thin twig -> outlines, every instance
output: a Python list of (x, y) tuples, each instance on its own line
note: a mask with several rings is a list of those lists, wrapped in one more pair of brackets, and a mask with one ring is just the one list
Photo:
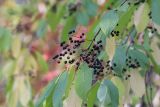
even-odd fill
[(128, 1), (129, 0), (126, 0), (120, 5), (121, 7), (124, 3)]
[(91, 42), (88, 47), (87, 50), (89, 50), (96, 38), (100, 32), (101, 31), (101, 27), (96, 34)]

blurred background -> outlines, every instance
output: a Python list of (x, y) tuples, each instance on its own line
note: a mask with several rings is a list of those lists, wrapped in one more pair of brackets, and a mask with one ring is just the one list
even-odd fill
[[(60, 42), (68, 39), (68, 33), (69, 31), (77, 28), (78, 25), (79, 32), (83, 31), (85, 32), (89, 31), (92, 32), (96, 26), (99, 20), (97, 20), (102, 14), (104, 11), (108, 11), (113, 7), (117, 5), (117, 2), (122, 2), (123, 0), (73, 0), (0, 0), (0, 107), (34, 107), (34, 102), (38, 99), (42, 89), (53, 79), (59, 75), (63, 70), (64, 68), (57, 66), (57, 63), (52, 60), (53, 56), (60, 51), (59, 46)], [(152, 102), (158, 105), (154, 107), (160, 107), (160, 77), (151, 70), (150, 74), (151, 73), (149, 82), (153, 88), (153, 95)], [(154, 51), (153, 55), (158, 64), (160, 60), (159, 52), (160, 53), (158, 45), (159, 41), (156, 37), (151, 45)], [(132, 103), (136, 102), (138, 107), (138, 103), (141, 103), (142, 99), (132, 97)], [(130, 105), (125, 106), (129, 107)]]

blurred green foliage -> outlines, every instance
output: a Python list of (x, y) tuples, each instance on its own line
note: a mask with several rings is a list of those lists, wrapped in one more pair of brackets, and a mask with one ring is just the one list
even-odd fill
[[(158, 14), (160, 9), (160, 0), (107, 0), (103, 2), (103, 0), (83, 0), (79, 1), (69, 0), (62, 0), (56, 1), (46, 0), (42, 1), (34, 0), (34, 1), (26, 0), (20, 2), (17, 0), (15, 1), (3, 0), (0, 3), (0, 24), (0, 86), (0, 107), (79, 107), (85, 107), (86, 103), (88, 107), (94, 107), (95, 105), (99, 107), (121, 107), (125, 104), (131, 104), (135, 106), (138, 103), (145, 102), (149, 107), (153, 105), (152, 101), (158, 89), (155, 87), (160, 86), (153, 77), (160, 74), (159, 58), (157, 56), (159, 53), (159, 48), (158, 44), (160, 44), (159, 38), (160, 30), (160, 14)], [(68, 32), (74, 29), (79, 33), (84, 32), (83, 28), (87, 29), (86, 34), (86, 40), (82, 48), (86, 49), (91, 43), (95, 36), (96, 35), (98, 37), (94, 41), (102, 40), (103, 44), (107, 49), (104, 49), (98, 57), (100, 59), (106, 60), (111, 60), (117, 64), (117, 66), (113, 68), (115, 73), (119, 77), (115, 77), (112, 75), (106, 75), (103, 79), (99, 80), (94, 83), (93, 69), (89, 68), (86, 63), (82, 62), (77, 70), (74, 65), (67, 68), (63, 64), (59, 65), (51, 59), (53, 55), (60, 51), (59, 46), (60, 42), (65, 41), (67, 42), (69, 38)], [(135, 70), (127, 68), (127, 74), (131, 75), (131, 79), (125, 80), (126, 75), (123, 71), (126, 66), (126, 59), (129, 55), (139, 61), (141, 67)], [(119, 31), (120, 35), (119, 36), (113, 35), (113, 31)], [(149, 87), (154, 88), (148, 93), (147, 91)], [(151, 84), (146, 79), (153, 79)], [(152, 72), (152, 75), (146, 76), (148, 72)], [(99, 28), (101, 31), (97, 35), (96, 34)], [(72, 102), (75, 98), (77, 102)], [(76, 105), (79, 101), (80, 105)], [(75, 90), (75, 95), (72, 94)]]

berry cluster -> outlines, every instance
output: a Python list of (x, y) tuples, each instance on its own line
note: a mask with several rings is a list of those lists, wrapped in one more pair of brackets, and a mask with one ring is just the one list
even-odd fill
[(112, 37), (117, 36), (119, 36), (119, 33), (121, 32), (113, 30), (111, 33), (111, 35)]
[[(59, 63), (63, 62), (65, 64), (72, 64), (76, 65), (77, 70), (81, 62), (85, 62), (88, 66), (90, 68), (94, 71), (93, 72), (95, 79), (93, 80), (100, 80), (104, 78), (104, 76), (111, 74), (112, 75), (116, 76), (120, 76), (120, 75), (115, 73), (114, 70), (118, 65), (114, 62), (110, 60), (107, 61), (103, 59), (99, 59), (98, 57), (103, 49), (104, 47), (102, 41), (103, 40), (95, 41), (96, 35), (93, 39), (89, 45), (87, 49), (82, 49), (80, 48), (83, 42), (85, 42), (85, 34), (83, 33), (79, 34), (81, 35), (75, 36), (76, 33), (75, 30), (73, 30), (69, 32), (68, 31), (69, 37), (68, 43), (64, 42), (62, 42), (61, 41), (60, 46), (62, 50), (61, 52), (53, 57), (53, 59)], [(126, 59), (126, 68), (123, 68), (122, 73), (125, 74), (128, 68), (135, 69), (141, 66), (140, 65), (140, 64), (136, 58), (131, 58), (133, 57), (129, 56)], [(124, 79), (128, 79), (130, 76), (131, 75), (126, 75), (128, 76)], [(120, 32), (116, 31), (116, 35), (120, 34), (118, 33)]]
[(130, 68), (136, 69), (136, 68), (140, 67), (140, 63), (138, 62), (136, 58), (135, 59), (130, 56), (128, 56), (128, 58), (126, 60), (126, 65)]
[(148, 28), (151, 32), (152, 33), (158, 32), (157, 31), (157, 29), (151, 26), (147, 26), (147, 30)]
[(92, 68), (94, 72), (94, 74), (95, 74), (99, 75), (103, 77), (104, 76), (103, 72), (104, 68), (104, 64), (102, 63), (105, 61), (98, 59), (98, 56), (103, 48), (102, 41), (101, 40), (95, 43), (94, 44), (91, 48), (91, 49), (85, 51), (80, 54), (81, 59), (88, 64), (89, 68)]
[(72, 35), (72, 36), (69, 37), (69, 41), (68, 43), (64, 42), (62, 42), (61, 41), (60, 46), (62, 50), (59, 54), (55, 55), (52, 59), (56, 60), (58, 62), (56, 63), (61, 63), (63, 60), (64, 64), (74, 64), (76, 62), (77, 65), (79, 65), (79, 62), (75, 59), (77, 52), (79, 49), (82, 43), (83, 43), (85, 39), (85, 35), (86, 34), (82, 33), (79, 38), (75, 36), (73, 36), (73, 35), (75, 32), (75, 30), (71, 31), (67, 34)]
[(149, 12), (148, 15), (150, 19), (152, 19), (151, 12)]

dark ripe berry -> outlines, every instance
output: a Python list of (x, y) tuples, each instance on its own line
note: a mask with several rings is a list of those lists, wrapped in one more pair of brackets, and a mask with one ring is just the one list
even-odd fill
[(129, 77), (125, 77), (125, 80), (129, 79), (127, 78)]
[(67, 54), (67, 51), (65, 51), (64, 54)]
[(74, 59), (70, 60), (73, 62), (76, 60)]
[(116, 76), (115, 72), (113, 75), (114, 76)]
[(117, 32), (117, 31), (113, 31), (115, 35)]
[(82, 38), (82, 36), (79, 37)]
[(79, 66), (81, 64), (78, 62), (76, 62), (76, 65)]
[(52, 58), (53, 59), (55, 59), (59, 57), (59, 55), (57, 55)]
[(93, 47), (95, 50), (97, 46), (95, 45), (93, 45)]
[(63, 56), (62, 52), (61, 54), (60, 52), (60, 56)]
[(102, 68), (99, 72), (103, 72)]
[(69, 63), (72, 64), (73, 63), (70, 59)]
[(64, 61), (65, 64), (67, 64), (67, 61)]
[(71, 31), (74, 33), (75, 33), (75, 30)]
[(71, 55), (72, 55), (72, 52), (68, 53)]
[(102, 43), (102, 40), (101, 40), (96, 43), (98, 44)]
[(128, 5), (131, 5), (130, 1), (129, 3), (128, 1)]
[(69, 38), (70, 42), (72, 39), (70, 36)]
[(155, 33), (157, 30), (155, 27), (154, 29)]
[(130, 59), (131, 59), (131, 56), (127, 57)]
[(81, 34), (84, 35), (84, 33)]
[(74, 31), (76, 30), (73, 30), (68, 32), (69, 35), (76, 32)]
[(111, 68), (112, 71), (113, 69), (113, 67), (109, 67)]
[(129, 77), (131, 77), (130, 73), (128, 76)]
[(134, 3), (134, 5), (139, 5), (140, 3), (141, 2), (138, 2)]
[(63, 47), (63, 50), (68, 49), (65, 47)]
[(67, 59), (70, 59), (69, 55), (68, 57), (67, 55)]
[(76, 51), (73, 51), (74, 54)]
[(98, 75), (101, 73), (97, 72), (95, 73)]
[(60, 61), (62, 58), (63, 57), (59, 57)]
[(59, 45), (62, 46), (65, 44), (65, 41), (64, 41)]
[(112, 30), (111, 35), (113, 38), (114, 36), (114, 34)]
[(57, 63), (60, 63), (60, 61), (57, 61)]
[(128, 60), (129, 59), (126, 59), (126, 63)]
[(114, 63), (112, 64), (116, 67), (117, 66), (116, 63)]
[(67, 33), (70, 34), (68, 35), (72, 34), (72, 31), (71, 31)]
[(124, 67), (123, 70), (123, 72), (126, 72), (127, 71)]
[(110, 62), (110, 60), (108, 60), (107, 63), (108, 65)]
[(73, 43), (73, 40), (70, 40), (71, 43)]
[(69, 51), (70, 51), (69, 47), (68, 50)]

